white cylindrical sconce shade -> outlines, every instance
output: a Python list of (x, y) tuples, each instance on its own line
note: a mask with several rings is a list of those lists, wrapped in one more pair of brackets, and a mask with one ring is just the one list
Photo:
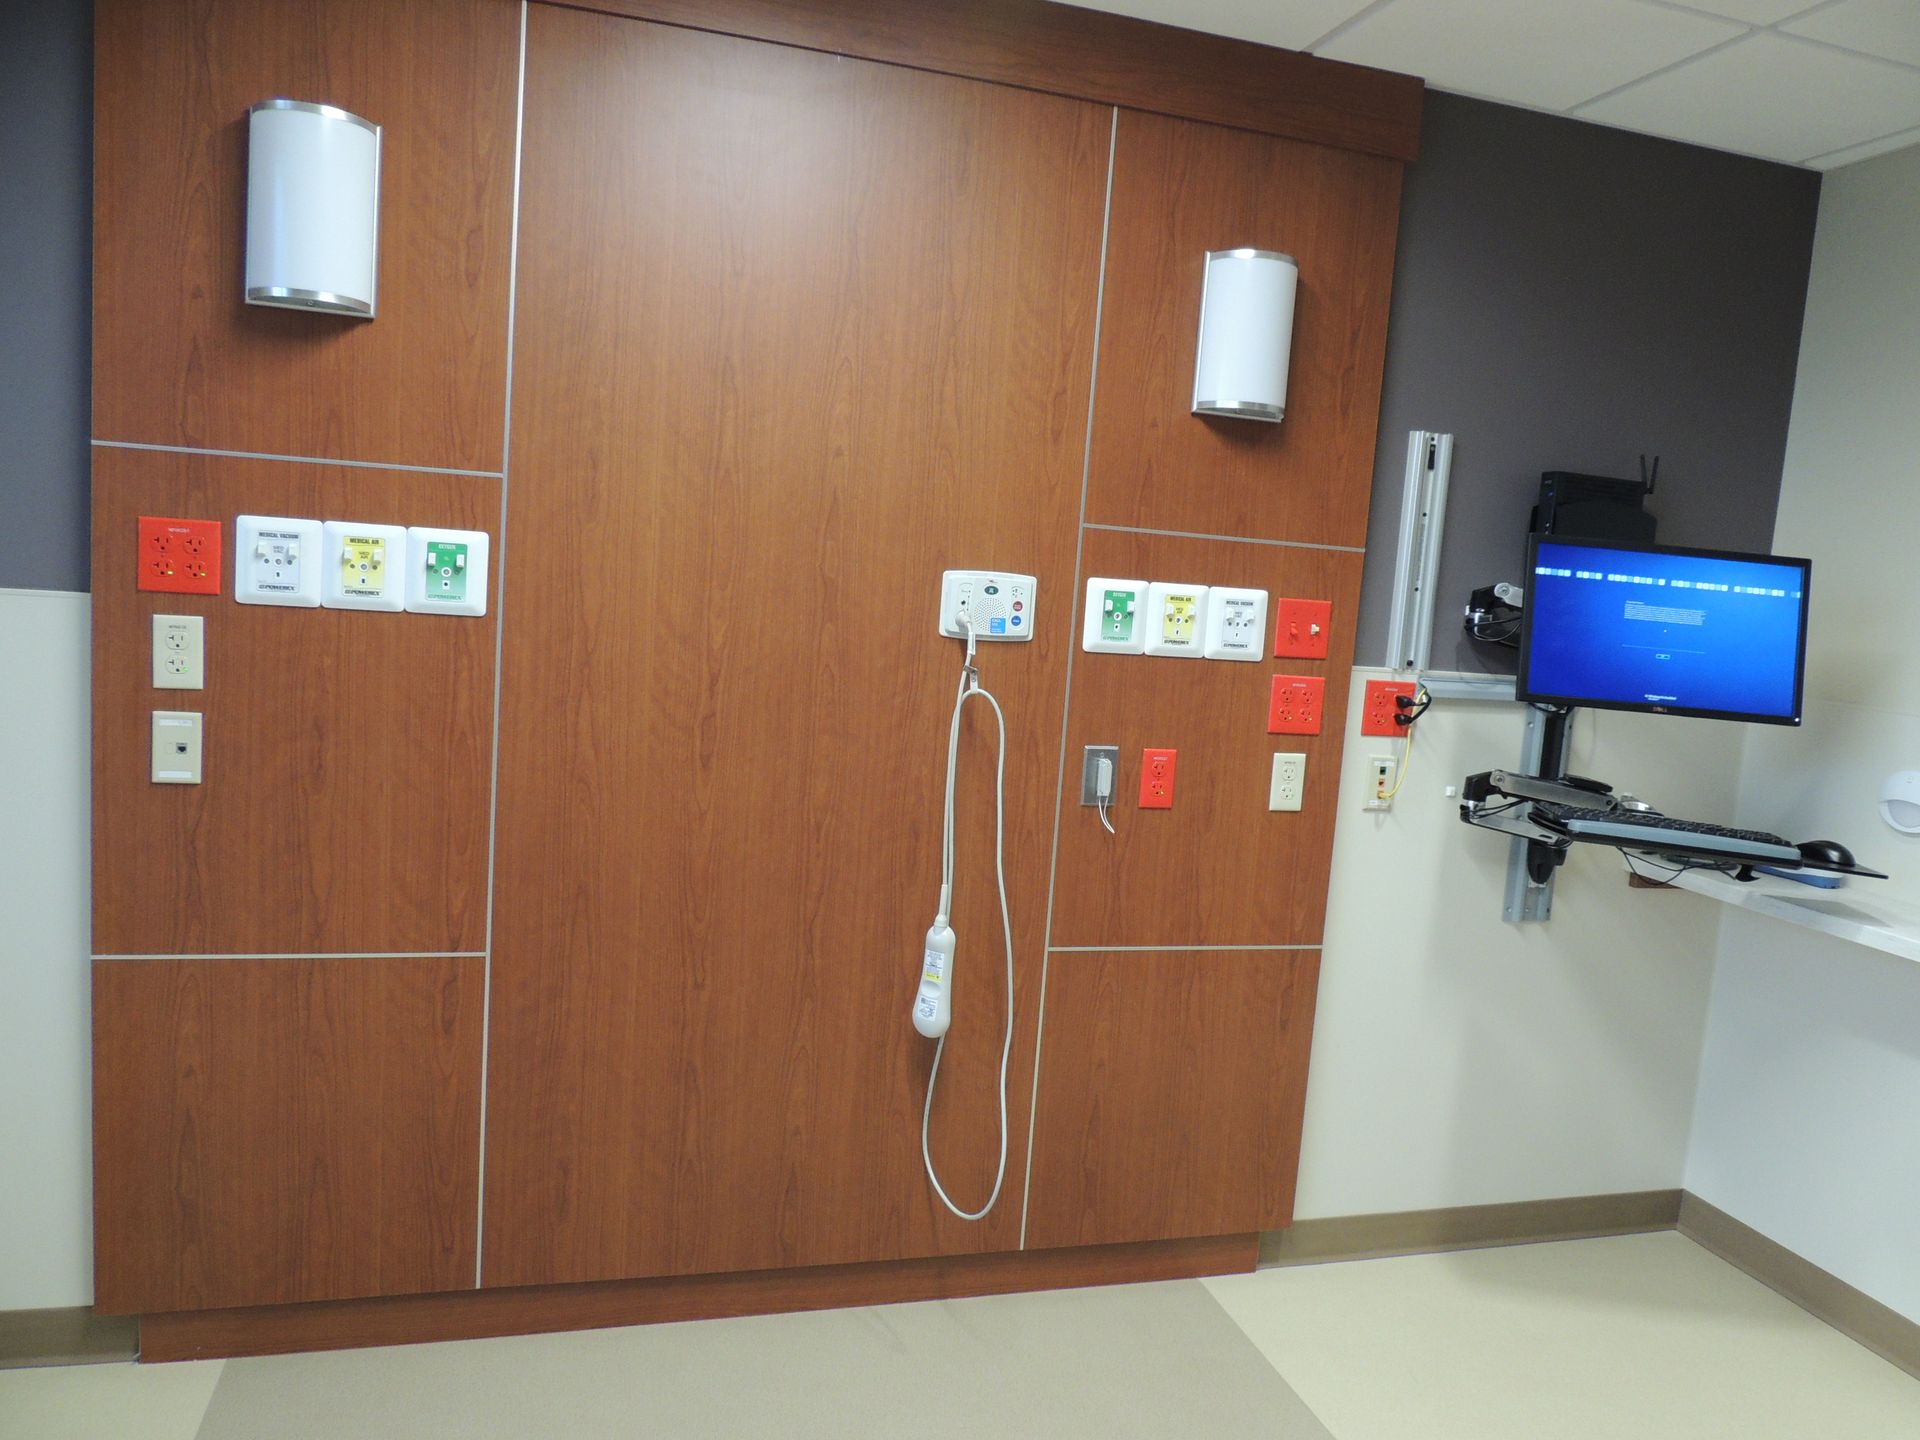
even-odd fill
[(275, 98), (251, 107), (249, 123), (245, 297), (247, 303), (321, 311), (364, 318), (375, 315), (381, 127), (334, 106)]
[(1299, 270), (1292, 256), (1267, 250), (1240, 248), (1210, 252), (1206, 255), (1192, 413), (1279, 422), (1285, 413), (1290, 348)]

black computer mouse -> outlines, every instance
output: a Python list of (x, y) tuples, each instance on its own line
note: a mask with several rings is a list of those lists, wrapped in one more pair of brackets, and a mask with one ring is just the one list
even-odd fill
[(1839, 842), (1828, 840), (1812, 840), (1799, 843), (1796, 847), (1804, 859), (1841, 866), (1852, 866), (1856, 863), (1852, 852)]

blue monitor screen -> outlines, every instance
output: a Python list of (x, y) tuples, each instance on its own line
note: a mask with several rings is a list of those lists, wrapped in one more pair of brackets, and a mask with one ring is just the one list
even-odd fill
[(1531, 543), (1517, 690), (1521, 699), (1788, 724), (1799, 724), (1809, 562), (1783, 557), (1536, 539)]

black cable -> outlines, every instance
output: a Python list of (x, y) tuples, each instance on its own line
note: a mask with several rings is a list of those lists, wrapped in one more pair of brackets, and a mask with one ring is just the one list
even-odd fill
[[(1741, 868), (1742, 862), (1734, 861), (1699, 860), (1683, 861), (1652, 860), (1646, 862), (1659, 866), (1668, 872), (1665, 878), (1643, 872), (1635, 866), (1636, 853), (1623, 846), (1616, 846), (1630, 871), (1641, 878), (1660, 884), (1668, 884), (1683, 874), (1696, 870), (1708, 870), (1732, 876)], [(1647, 857), (1643, 854), (1637, 857), (1645, 861)]]

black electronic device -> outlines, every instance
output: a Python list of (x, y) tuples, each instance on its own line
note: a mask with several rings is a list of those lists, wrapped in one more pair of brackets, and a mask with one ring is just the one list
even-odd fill
[(1656, 518), (1645, 510), (1644, 501), (1653, 489), (1658, 468), (1657, 458), (1650, 473), (1638, 481), (1561, 471), (1542, 472), (1539, 494), (1530, 522), (1530, 532), (1560, 537), (1618, 541), (1629, 544), (1654, 544), (1657, 525)]
[(1800, 843), (1796, 848), (1802, 859), (1845, 869), (1856, 868), (1857, 862), (1851, 851), (1841, 843), (1829, 840), (1813, 840)]
[(1545, 828), (1578, 840), (1616, 844), (1636, 850), (1718, 856), (1745, 862), (1798, 864), (1803, 849), (1771, 833), (1668, 817), (1651, 811), (1610, 810), (1538, 801), (1532, 806), (1531, 817)]
[(1639, 546), (1536, 535), (1529, 540), (1526, 606), (1522, 614), (1516, 696), (1523, 701), (1566, 707), (1582, 706), (1792, 725), (1800, 724), (1811, 562), (1799, 558), (1675, 547)]

